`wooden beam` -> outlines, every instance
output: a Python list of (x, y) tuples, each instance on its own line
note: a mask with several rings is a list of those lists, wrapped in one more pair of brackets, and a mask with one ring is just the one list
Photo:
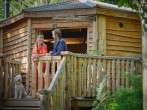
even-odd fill
[(93, 22), (93, 43), (94, 41), (93, 48), (93, 52), (95, 55), (95, 53), (98, 49), (98, 29), (99, 31), (98, 26), (98, 16), (96, 16), (96, 20), (94, 21)]
[(26, 90), (28, 93), (29, 83), (29, 78), (31, 71), (30, 69), (31, 65), (31, 25), (32, 27), (31, 19), (28, 19), (28, 23), (27, 32), (27, 64), (26, 71), (27, 69), (26, 73), (27, 71), (26, 78)]
[(0, 53), (3, 53), (3, 30), (1, 28), (0, 33)]
[(97, 12), (95, 13), (100, 14), (110, 16), (118, 17), (132, 19), (140, 19), (140, 18), (137, 13), (138, 12), (134, 13), (136, 12), (130, 12), (118, 10), (111, 9), (103, 8), (96, 8), (96, 10)]
[(17, 21), (22, 19), (23, 17), (24, 19), (24, 13), (21, 13), (13, 17), (3, 21), (0, 23), (0, 27), (3, 27), (10, 24), (15, 23)]
[(89, 43), (90, 33), (89, 35), (90, 31), (90, 27), (88, 27), (87, 30), (87, 53), (91, 52), (89, 50)]
[(35, 18), (33, 17), (38, 18), (42, 17), (40, 18), (45, 17), (58, 17), (63, 16), (61, 17), (66, 16), (81, 15), (91, 15), (96, 14), (96, 9), (94, 8), (88, 8), (90, 9), (86, 8), (88, 9), (76, 9), (62, 10), (52, 10), (44, 11), (36, 12), (38, 11), (31, 12), (27, 12), (25, 13), (25, 17), (32, 17)]
[(99, 35), (98, 46), (98, 50), (99, 50), (102, 52), (100, 53), (106, 55), (106, 16), (100, 15), (99, 16), (98, 23), (98, 27), (99, 31), (97, 32), (99, 32), (98, 37)]

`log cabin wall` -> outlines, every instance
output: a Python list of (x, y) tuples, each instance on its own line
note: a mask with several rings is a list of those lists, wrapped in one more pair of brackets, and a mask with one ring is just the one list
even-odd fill
[(141, 41), (141, 27), (140, 20), (131, 19), (115, 17), (106, 16), (106, 55), (109, 56), (120, 56), (137, 57), (141, 57), (142, 52)]
[(5, 27), (4, 29), (3, 27), (3, 53), (7, 55), (7, 57), (9, 57), (18, 61), (21, 61), (22, 63), (21, 69), (22, 71), (26, 71), (27, 55), (27, 20), (20, 20), (22, 21), (15, 22), (15, 23)]

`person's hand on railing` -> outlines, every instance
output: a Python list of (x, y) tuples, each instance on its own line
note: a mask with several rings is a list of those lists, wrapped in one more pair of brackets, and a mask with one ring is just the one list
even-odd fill
[(33, 54), (32, 57), (33, 60), (37, 60), (39, 57), (39, 55), (37, 54)]
[(48, 56), (52, 55), (53, 52), (51, 51), (48, 53), (46, 53), (46, 56)]

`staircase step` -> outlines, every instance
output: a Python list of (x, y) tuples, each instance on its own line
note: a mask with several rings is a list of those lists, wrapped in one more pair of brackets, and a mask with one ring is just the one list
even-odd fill
[(79, 97), (77, 98), (73, 98), (71, 103), (72, 107), (76, 108), (83, 107), (91, 108), (94, 100), (94, 98), (83, 98)]
[(0, 102), (0, 106), (3, 107), (40, 107), (40, 100), (38, 99), (1, 99)]
[(40, 110), (40, 108), (38, 107), (0, 107), (0, 110)]

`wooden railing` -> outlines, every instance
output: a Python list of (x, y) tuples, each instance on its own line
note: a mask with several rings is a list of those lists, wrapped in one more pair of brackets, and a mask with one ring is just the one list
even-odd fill
[(69, 62), (70, 61), (69, 65), (70, 77), (71, 96), (69, 97), (95, 97), (96, 95), (96, 89), (104, 76), (107, 75), (107, 90), (111, 92), (115, 92), (120, 86), (126, 87), (130, 87), (130, 84), (128, 78), (123, 77), (124, 73), (137, 74), (141, 74), (142, 72), (142, 66), (141, 59), (137, 58), (116, 57), (106, 56), (97, 56), (78, 54), (67, 52), (68, 58)]
[[(142, 66), (141, 59), (137, 58), (116, 57), (104, 56), (95, 56), (83, 54), (76, 54), (69, 52), (62, 52), (63, 58), (66, 58), (65, 61), (62, 58), (62, 61), (53, 79), (49, 88), (49, 89), (44, 90), (40, 91), (42, 97), (41, 100), (41, 110), (53, 109), (57, 109), (62, 110), (62, 106), (64, 109), (64, 107), (69, 110), (71, 109), (71, 98), (74, 97), (95, 97), (96, 95), (96, 90), (99, 84), (104, 76), (107, 75), (107, 91), (114, 92), (121, 86), (126, 87), (130, 87), (129, 79), (122, 76), (126, 72), (127, 72), (131, 74), (141, 74), (142, 72)], [(60, 102), (65, 102), (66, 100), (66, 105), (60, 106)], [(63, 99), (61, 94), (65, 94)], [(65, 79), (67, 80), (62, 80), (60, 79)], [(63, 87), (63, 89), (60, 88)], [(56, 105), (59, 104), (58, 106)]]
[[(61, 60), (61, 56), (41, 56), (43, 57), (38, 57), (40, 58), (36, 60), (36, 59), (32, 61), (32, 97), (35, 98), (37, 97), (36, 92), (40, 89), (45, 89), (49, 88), (50, 83), (52, 80), (53, 76), (54, 76), (57, 69), (59, 65)], [(38, 73), (38, 78), (36, 78), (36, 76)], [(36, 83), (38, 83), (38, 85), (37, 87)], [(37, 88), (38, 86), (38, 89)]]
[(45, 90), (41, 90), (40, 92), (41, 96), (41, 110), (49, 110), (47, 109), (54, 110), (64, 110), (68, 108), (69, 108), (69, 106), (68, 102), (70, 102), (70, 100), (67, 100), (68, 94), (66, 90), (67, 84), (67, 82), (68, 78), (67, 80), (66, 65), (66, 58), (64, 57), (61, 62), (56, 72), (55, 76), (54, 76), (49, 88)]
[(13, 60), (6, 58), (2, 59), (0, 59), (0, 91), (1, 89), (0, 93), (1, 91), (0, 97), (3, 98), (14, 98), (14, 88), (15, 90), (14, 86), (15, 88), (14, 83), (14, 77), (19, 74), (20, 76), (21, 71), (20, 73), (21, 66), (21, 62)]

